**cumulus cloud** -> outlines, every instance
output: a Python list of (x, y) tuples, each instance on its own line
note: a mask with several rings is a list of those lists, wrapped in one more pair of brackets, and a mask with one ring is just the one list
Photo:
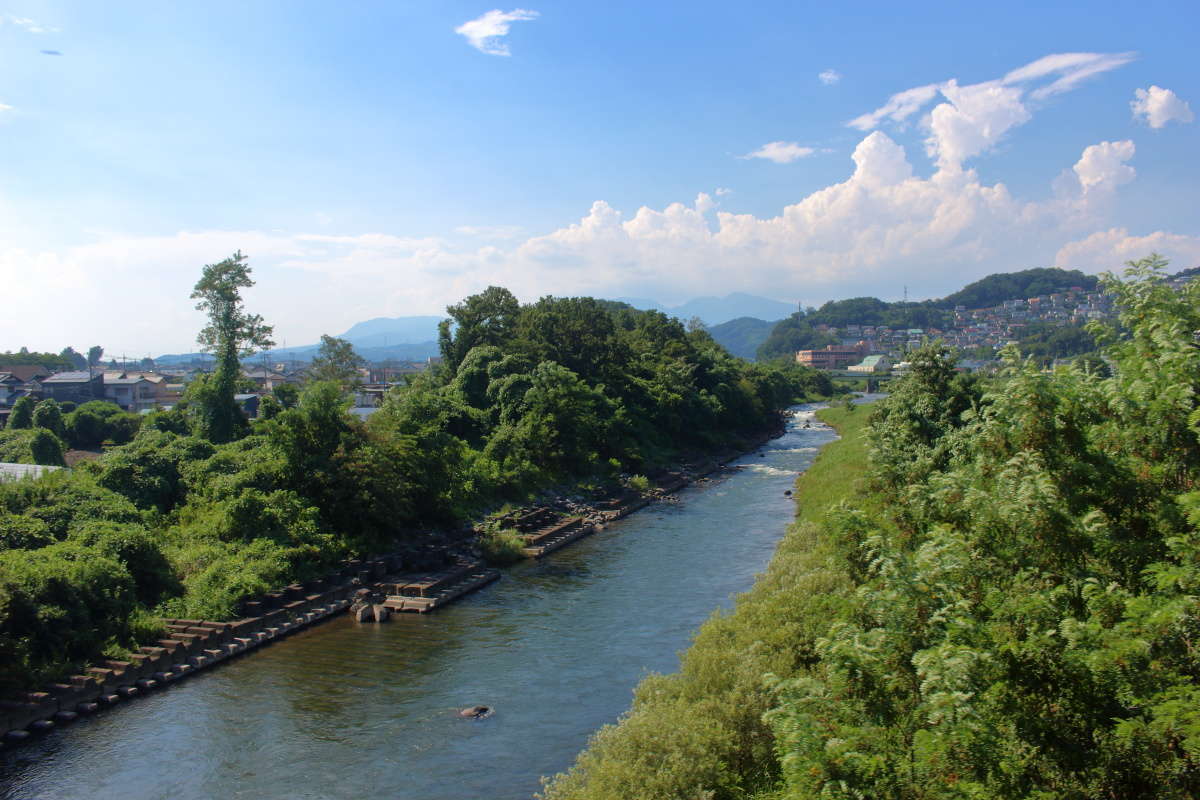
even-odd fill
[(494, 9), (455, 28), (455, 32), (465, 37), (471, 45), (481, 52), (492, 55), (511, 56), (508, 44), (501, 40), (508, 35), (512, 22), (533, 20), (539, 16), (539, 12), (525, 9), (515, 9), (504, 13), (498, 9)]
[(817, 151), (813, 148), (802, 146), (795, 142), (775, 141), (764, 145), (757, 150), (739, 157), (743, 159), (758, 158), (769, 160), (779, 164), (784, 164), (813, 155)]
[(974, 84), (960, 85), (956, 79), (915, 87), (892, 95), (883, 106), (849, 121), (848, 126), (864, 131), (874, 130), (886, 121), (903, 123), (931, 103), (940, 95), (943, 99), (921, 121), (928, 134), (925, 151), (944, 169), (958, 169), (965, 161), (994, 147), (1008, 131), (1032, 118), (1028, 101), (1039, 101), (1075, 88), (1087, 78), (1122, 66), (1135, 58), (1133, 53), (1064, 53), (1049, 55), (1011, 71), (1002, 78)]
[(1132, 236), (1124, 227), (1116, 227), (1094, 233), (1081, 240), (1073, 241), (1060, 248), (1055, 257), (1055, 265), (1063, 268), (1080, 269), (1093, 272), (1105, 270), (1118, 272), (1126, 262), (1143, 258), (1153, 252), (1159, 253), (1171, 263), (1174, 270), (1200, 266), (1200, 237), (1182, 235), (1161, 231), (1142, 236)]
[(926, 151), (942, 168), (957, 168), (966, 160), (991, 148), (1011, 129), (1029, 120), (1032, 116), (1020, 99), (1020, 90), (993, 82), (962, 86), (952, 79), (941, 87), (940, 91), (947, 101), (936, 106), (931, 112), (925, 124), (930, 134), (926, 141)]
[(841, 81), (842, 75), (834, 69), (826, 69), (818, 74), (818, 78), (823, 85), (830, 86), (834, 85)]
[[(59, 349), (67, 343), (101, 341), (109, 348), (155, 347), (164, 352), (188, 349), (203, 320), (185, 299), (203, 264), (220, 260), (238, 247), (250, 255), (258, 284), (247, 297), (247, 306), (261, 314), (292, 344), (311, 342), (368, 317), (440, 313), (444, 307), (493, 284), (505, 285), (525, 301), (544, 295), (649, 296), (668, 303), (736, 290), (813, 303), (854, 293), (896, 298), (904, 285), (936, 296), (992, 272), (1059, 260), (1065, 266), (1105, 266), (1158, 249), (1190, 267), (1200, 255), (1197, 239), (1160, 232), (1139, 236), (1110, 226), (1104, 201), (1135, 175), (1127, 163), (1135, 153), (1131, 142), (1101, 142), (1085, 149), (1049, 201), (1028, 201), (1015, 197), (1003, 183), (985, 184), (973, 169), (937, 169), (929, 178), (916, 175), (905, 148), (882, 131), (872, 131), (855, 146), (846, 179), (805, 195), (772, 217), (723, 211), (718, 204), (719, 191), (699, 193), (694, 200), (626, 213), (599, 199), (575, 222), (540, 235), (485, 239), (471, 237), (486, 230), (466, 227), (452, 237), (405, 237), (382, 233), (343, 235), (311, 232), (207, 231), (160, 237), (113, 236), (90, 245), (43, 253), (0, 249), (0, 284), (6, 285), (10, 326), (28, 336), (31, 349)], [(138, 307), (137, 315), (95, 315), (95, 307)], [(55, 315), (44, 315), (44, 297), (56, 297)]]
[(1135, 153), (1135, 144), (1130, 140), (1115, 142), (1103, 142), (1087, 147), (1073, 169), (1084, 192), (1091, 192), (1099, 190), (1109, 190), (1133, 180), (1136, 174), (1134, 168), (1124, 163), (1132, 158)]
[(1153, 85), (1146, 89), (1135, 89), (1135, 98), (1130, 104), (1134, 119), (1143, 118), (1151, 128), (1160, 129), (1170, 122), (1191, 123), (1194, 119), (1194, 114), (1187, 102), (1178, 97), (1173, 91)]

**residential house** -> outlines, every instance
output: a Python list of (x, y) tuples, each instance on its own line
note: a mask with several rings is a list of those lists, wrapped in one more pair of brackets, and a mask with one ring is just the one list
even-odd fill
[(103, 373), (85, 371), (70, 371), (57, 373), (45, 378), (40, 381), (43, 397), (53, 399), (59, 402), (67, 402), (84, 403), (104, 396)]
[(156, 385), (137, 373), (113, 372), (105, 372), (103, 378), (103, 396), (126, 411), (139, 412), (156, 408), (159, 403), (155, 391)]
[(253, 382), (260, 392), (272, 392), (276, 387), (285, 383), (299, 383), (300, 381), (293, 377), (288, 376), (281, 373), (259, 367), (255, 368), (242, 367), (242, 376)]

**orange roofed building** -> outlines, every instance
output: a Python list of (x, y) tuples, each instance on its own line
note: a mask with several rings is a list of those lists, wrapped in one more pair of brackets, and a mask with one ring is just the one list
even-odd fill
[(834, 370), (858, 363), (866, 352), (866, 348), (860, 345), (852, 347), (830, 345), (823, 349), (817, 350), (801, 350), (796, 353), (795, 359), (798, 364), (819, 369)]

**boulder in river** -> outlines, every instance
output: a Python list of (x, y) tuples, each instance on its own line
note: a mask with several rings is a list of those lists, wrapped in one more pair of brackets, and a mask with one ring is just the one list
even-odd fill
[(463, 718), (477, 719), (481, 719), (491, 715), (494, 711), (491, 707), (484, 705), (471, 706), (458, 711), (458, 715)]

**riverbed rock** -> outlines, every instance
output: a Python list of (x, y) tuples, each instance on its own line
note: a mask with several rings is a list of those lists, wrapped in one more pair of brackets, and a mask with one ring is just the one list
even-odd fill
[(477, 705), (472, 707), (464, 708), (459, 712), (459, 716), (463, 718), (476, 719), (482, 719), (493, 714), (493, 709), (488, 706), (482, 705)]

